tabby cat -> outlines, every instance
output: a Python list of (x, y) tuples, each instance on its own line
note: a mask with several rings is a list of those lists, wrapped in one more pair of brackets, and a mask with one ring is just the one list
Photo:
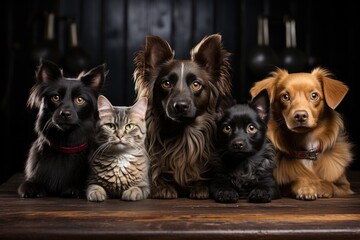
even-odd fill
[(86, 195), (88, 201), (102, 202), (109, 198), (121, 198), (122, 200), (133, 201), (141, 200), (147, 198), (150, 193), (150, 187), (148, 175), (149, 159), (144, 146), (144, 142), (146, 135), (146, 129), (145, 116), (147, 108), (147, 98), (140, 98), (132, 107), (118, 106), (113, 106), (105, 96), (101, 95), (98, 98), (98, 104), (99, 119), (95, 131), (95, 141), (96, 147), (90, 162), (91, 169)]

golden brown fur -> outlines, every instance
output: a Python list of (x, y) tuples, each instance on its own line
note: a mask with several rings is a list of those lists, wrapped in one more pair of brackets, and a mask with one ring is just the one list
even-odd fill
[[(297, 199), (312, 200), (321, 197), (336, 197), (348, 195), (353, 193), (346, 177), (346, 169), (353, 160), (352, 145), (348, 139), (342, 117), (335, 109), (342, 100), (348, 91), (348, 87), (340, 81), (331, 78), (330, 72), (322, 68), (316, 68), (310, 73), (289, 73), (285, 70), (278, 69), (266, 79), (256, 82), (249, 92), (255, 97), (262, 89), (267, 89), (271, 100), (272, 116), (269, 123), (268, 136), (275, 146), (277, 151), (277, 168), (274, 173), (279, 184), (283, 186), (289, 185), (292, 193)], [(321, 151), (315, 160), (307, 159), (296, 155), (297, 151), (315, 149), (321, 146)]]
[[(181, 195), (201, 199), (209, 197), (207, 182), (209, 167), (208, 162), (213, 151), (213, 141), (216, 128), (216, 113), (221, 112), (226, 98), (231, 96), (230, 67), (228, 59), (230, 54), (222, 48), (221, 35), (215, 34), (206, 37), (191, 50), (191, 60), (180, 60), (174, 59), (174, 53), (169, 44), (162, 38), (155, 36), (147, 36), (144, 50), (138, 52), (134, 61), (136, 66), (134, 75), (137, 98), (147, 97), (149, 101), (147, 116), (147, 135), (146, 144), (151, 160), (150, 175), (152, 188), (151, 193), (151, 198), (176, 198)], [(178, 98), (186, 98), (196, 113), (189, 117), (182, 117), (171, 116), (169, 103)], [(199, 79), (203, 88), (197, 94), (193, 94), (190, 82), (196, 83)], [(163, 79), (171, 81), (171, 91), (163, 88)]]

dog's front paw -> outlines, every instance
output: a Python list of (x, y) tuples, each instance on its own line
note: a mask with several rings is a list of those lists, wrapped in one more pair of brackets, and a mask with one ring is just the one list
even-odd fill
[(20, 185), (18, 189), (18, 193), (21, 197), (26, 198), (37, 198), (44, 197), (46, 196), (46, 192), (44, 187), (43, 186), (29, 181), (26, 181)]
[(239, 195), (237, 191), (231, 188), (226, 188), (228, 189), (221, 189), (217, 191), (216, 192), (214, 198), (216, 202), (225, 203), (236, 203), (239, 199)]
[(92, 184), (88, 186), (86, 193), (86, 197), (88, 201), (97, 202), (102, 202), (106, 200), (107, 199), (107, 195), (105, 190), (104, 188), (100, 186), (95, 184)]
[(248, 198), (249, 202), (256, 203), (266, 203), (271, 202), (271, 196), (270, 192), (266, 189), (258, 188), (254, 188), (249, 194)]
[(196, 184), (196, 185), (192, 187), (189, 196), (189, 198), (196, 199), (208, 199), (209, 197), (209, 189), (207, 185), (203, 184)]
[(82, 198), (83, 196), (83, 192), (76, 188), (69, 188), (64, 190), (60, 193), (60, 197), (65, 198)]
[(178, 197), (177, 191), (176, 191), (174, 187), (167, 185), (163, 185), (165, 186), (157, 186), (152, 188), (151, 191), (151, 198), (160, 199), (174, 199)]
[(320, 183), (320, 187), (319, 187), (317, 196), (320, 198), (330, 198), (334, 196), (334, 193), (333, 184), (327, 181), (323, 180)]
[(316, 200), (318, 196), (317, 195), (317, 191), (315, 187), (309, 186), (302, 186), (304, 187), (300, 187), (295, 191), (295, 195), (296, 199), (301, 200)]

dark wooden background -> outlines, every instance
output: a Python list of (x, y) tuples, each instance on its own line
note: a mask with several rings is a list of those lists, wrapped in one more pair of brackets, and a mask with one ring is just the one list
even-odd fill
[[(33, 125), (35, 114), (25, 108), (29, 90), (34, 82), (34, 73), (37, 62), (31, 57), (34, 46), (44, 40), (46, 13), (55, 12), (55, 39), (61, 55), (65, 55), (69, 49), (68, 42), (69, 22), (73, 20), (78, 24), (79, 45), (90, 57), (92, 67), (105, 62), (110, 70), (107, 78), (105, 94), (114, 105), (129, 105), (133, 103), (134, 95), (132, 74), (134, 69), (133, 61), (134, 53), (143, 47), (146, 34), (158, 35), (168, 40), (176, 53), (176, 58), (188, 58), (190, 49), (194, 46), (206, 35), (217, 33), (223, 34), (224, 47), (232, 53), (231, 62), (233, 69), (233, 95), (240, 102), (247, 102), (249, 89), (253, 83), (261, 78), (250, 71), (247, 62), (248, 54), (257, 44), (257, 16), (266, 14), (269, 18), (270, 45), (279, 55), (285, 47), (285, 32), (284, 17), (291, 17), (296, 20), (297, 34), (297, 47), (308, 55), (309, 63), (303, 71), (311, 70), (314, 66), (323, 66), (332, 71), (337, 79), (344, 81), (350, 88), (350, 92), (336, 110), (343, 113), (352, 141), (359, 146), (359, 125), (355, 116), (358, 110), (357, 87), (360, 51), (359, 50), (360, 39), (359, 35), (360, 25), (358, 18), (360, 10), (356, 1), (271, 0), (53, 0), (6, 0), (1, 2), (1, 29), (2, 77), (0, 90), (1, 104), (1, 132), (2, 142), (0, 150), (0, 184), (16, 172), (22, 172), (28, 149), (34, 138)], [(351, 168), (356, 170), (360, 169), (360, 161), (356, 159)], [(356, 158), (359, 152), (356, 148)]]

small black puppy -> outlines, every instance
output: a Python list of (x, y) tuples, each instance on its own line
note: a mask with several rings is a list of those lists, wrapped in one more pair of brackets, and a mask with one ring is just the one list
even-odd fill
[(79, 197), (83, 196), (85, 189), (85, 184), (88, 172), (88, 157), (91, 152), (91, 145), (92, 145), (97, 113), (97, 98), (101, 91), (106, 75), (105, 64), (96, 67), (85, 73), (80, 74), (77, 78), (65, 78), (62, 71), (55, 63), (42, 59), (36, 73), (36, 82), (30, 91), (30, 95), (27, 103), (29, 108), (38, 110), (35, 126), (35, 131), (38, 136), (31, 146), (26, 163), (25, 174), (25, 181), (18, 187), (18, 193), (21, 197), (30, 198), (43, 197), (47, 195), (66, 197)]
[(237, 104), (225, 110), (224, 114), (218, 123), (218, 130), (216, 151), (212, 164), (213, 178), (210, 185), (210, 195), (216, 202), (231, 203), (237, 202), (242, 197), (247, 197), (249, 202), (262, 203), (271, 202), (272, 199), (280, 198), (280, 191), (273, 175), (274, 168), (276, 167), (276, 162), (274, 156), (274, 150), (272, 145), (266, 137), (267, 125), (269, 118), (270, 103), (267, 91), (265, 90), (256, 95), (250, 103), (246, 104)]

